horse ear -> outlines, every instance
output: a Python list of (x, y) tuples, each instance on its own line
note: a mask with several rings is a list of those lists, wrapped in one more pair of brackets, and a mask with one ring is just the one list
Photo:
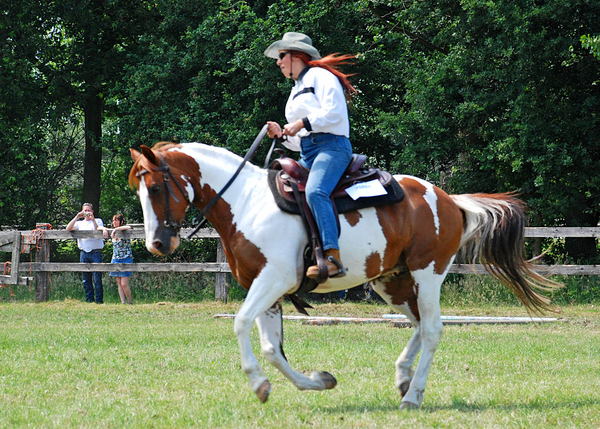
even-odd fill
[(161, 164), (157, 161), (156, 156), (152, 149), (147, 146), (143, 145), (141, 145), (141, 151), (144, 157), (146, 157), (152, 164), (156, 165), (160, 165)]
[(130, 148), (130, 153), (133, 160), (135, 162), (138, 160), (141, 155), (142, 154), (138, 151), (132, 148)]

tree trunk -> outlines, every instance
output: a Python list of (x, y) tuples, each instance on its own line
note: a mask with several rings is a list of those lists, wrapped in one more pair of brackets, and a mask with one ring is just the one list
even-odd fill
[(101, 172), (102, 150), (101, 142), (102, 130), (102, 113), (103, 109), (102, 100), (96, 92), (86, 98), (84, 109), (85, 123), (85, 152), (83, 194), (82, 192), (83, 203), (87, 202), (93, 204), (94, 212), (96, 216), (100, 217), (100, 207), (99, 207), (101, 188)]

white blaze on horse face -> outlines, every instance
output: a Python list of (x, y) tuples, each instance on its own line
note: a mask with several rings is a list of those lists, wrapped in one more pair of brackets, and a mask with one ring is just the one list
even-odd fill
[(426, 188), (425, 193), (423, 196), (424, 199), (430, 207), (433, 215), (435, 228), (436, 228), (436, 234), (439, 235), (440, 229), (440, 222), (437, 209), (437, 195), (435, 192), (434, 186), (430, 183), (422, 179), (413, 176), (403, 175), (396, 175), (393, 177), (400, 181), (404, 178), (408, 178), (416, 181)]
[(146, 240), (146, 246), (149, 251), (153, 252), (152, 244), (154, 241), (154, 234), (158, 227), (159, 223), (158, 219), (153, 209), (143, 175), (141, 176), (138, 192), (143, 212)]

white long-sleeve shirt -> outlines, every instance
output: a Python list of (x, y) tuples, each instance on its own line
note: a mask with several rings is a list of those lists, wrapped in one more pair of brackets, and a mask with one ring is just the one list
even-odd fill
[(349, 137), (350, 126), (346, 101), (342, 85), (337, 77), (332, 73), (320, 67), (311, 67), (305, 72), (300, 74), (292, 89), (286, 105), (285, 114), (288, 124), (300, 119), (307, 119), (310, 129), (304, 128), (293, 137), (288, 136), (288, 141), (283, 144), (291, 150), (300, 151), (300, 137), (308, 136), (311, 132), (328, 133)]

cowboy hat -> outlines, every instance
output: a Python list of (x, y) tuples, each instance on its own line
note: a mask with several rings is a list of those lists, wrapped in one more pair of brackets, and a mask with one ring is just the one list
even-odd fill
[(265, 50), (264, 54), (268, 57), (278, 59), (279, 57), (279, 51), (286, 50), (299, 51), (308, 54), (311, 58), (311, 60), (317, 60), (321, 58), (321, 56), (316, 48), (313, 47), (311, 38), (301, 33), (293, 32), (286, 32), (282, 39), (273, 43)]

